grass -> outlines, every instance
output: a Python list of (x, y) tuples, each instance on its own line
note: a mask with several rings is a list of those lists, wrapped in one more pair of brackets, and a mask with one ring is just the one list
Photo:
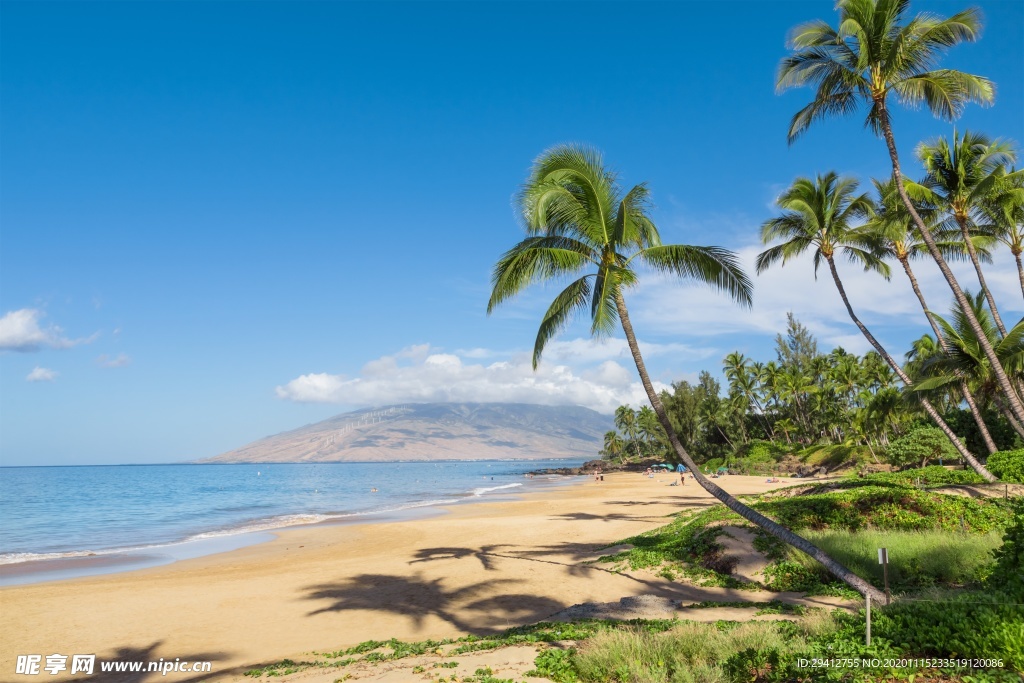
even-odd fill
[[(918, 587), (932, 585), (966, 585), (979, 581), (983, 564), (991, 560), (990, 551), (999, 545), (999, 533), (1012, 519), (1012, 508), (1000, 499), (975, 499), (922, 490), (893, 479), (879, 481), (869, 478), (800, 486), (767, 494), (751, 501), (752, 507), (804, 535), (852, 569), (881, 585), (876, 558), (877, 547), (890, 547), (894, 585)], [(634, 546), (630, 549), (598, 560), (637, 569), (652, 568), (670, 581), (680, 575), (699, 585), (754, 589), (758, 585), (742, 583), (731, 577), (717, 540), (722, 523), (747, 523), (720, 504), (697, 512), (682, 513), (667, 525), (619, 542)], [(777, 562), (768, 569), (765, 585), (773, 590), (799, 590), (820, 594), (847, 594), (814, 561), (787, 549), (782, 543), (759, 531), (754, 543), (756, 549)]]
[[(681, 622), (669, 630), (603, 629), (571, 649), (541, 651), (533, 675), (543, 675), (559, 683), (732, 683), (760, 681), (960, 681), (975, 683), (1019, 682), (1024, 660), (1024, 611), (995, 601), (981, 592), (951, 593), (947, 591), (929, 594), (937, 603), (898, 603), (888, 608), (878, 607), (872, 623), (873, 639), (871, 648), (864, 644), (864, 615), (818, 610), (792, 622), (703, 623)], [(984, 658), (1003, 661), (1000, 668), (886, 666), (885, 660), (966, 657), (968, 652), (985, 653)], [(800, 661), (818, 658), (879, 658), (881, 665), (865, 668), (842, 667), (810, 669)]]
[[(877, 560), (877, 548), (887, 548), (889, 557), (889, 582), (894, 590), (915, 589), (937, 585), (952, 586), (978, 585), (984, 579), (992, 560), (992, 551), (1001, 546), (1001, 534), (994, 531), (982, 534), (951, 533), (940, 531), (896, 531), (863, 530), (855, 532), (809, 531), (804, 533), (805, 537), (841, 563), (879, 587), (883, 582), (883, 571)], [(792, 559), (809, 568), (819, 569), (817, 562), (801, 553), (792, 553)], [(829, 578), (822, 568), (820, 574), (823, 580)]]

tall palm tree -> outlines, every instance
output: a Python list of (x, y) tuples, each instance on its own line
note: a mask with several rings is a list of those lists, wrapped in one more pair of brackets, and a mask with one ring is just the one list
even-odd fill
[(953, 121), (970, 101), (989, 105), (994, 99), (994, 86), (988, 79), (954, 70), (933, 68), (941, 54), (950, 47), (975, 40), (981, 31), (980, 12), (973, 8), (944, 19), (925, 12), (905, 21), (909, 0), (838, 0), (839, 29), (819, 20), (796, 27), (791, 33), (788, 44), (795, 52), (781, 61), (777, 81), (778, 90), (807, 85), (817, 86), (814, 99), (793, 117), (788, 134), (791, 143), (814, 122), (826, 117), (852, 113), (863, 103), (869, 106), (866, 124), (875, 134), (884, 137), (889, 154), (896, 188), (932, 256), (982, 343), (982, 350), (995, 369), (997, 383), (1017, 420), (1024, 422), (1024, 407), (972, 313), (959, 283), (941, 253), (932, 234), (912, 204), (904, 184), (888, 106), (889, 94), (910, 107), (924, 103), (938, 117)]
[(972, 238), (976, 229), (974, 219), (982, 213), (981, 208), (1005, 176), (1006, 165), (1016, 160), (1014, 150), (1009, 143), (1000, 140), (992, 141), (986, 135), (965, 131), (962, 136), (954, 130), (952, 144), (942, 137), (920, 144), (916, 152), (926, 171), (921, 196), (932, 204), (947, 210), (962, 233), (964, 243), (997, 327), (1004, 337), (1006, 332), (993, 296), (987, 285)]
[[(878, 198), (874, 208), (874, 214), (864, 227), (864, 232), (872, 241), (877, 254), (884, 258), (895, 258), (901, 265), (944, 353), (949, 350), (938, 326), (927, 304), (909, 261), (927, 253), (927, 248), (900, 199), (892, 181), (882, 181), (873, 180)], [(990, 454), (996, 452), (997, 448), (966, 381), (962, 379), (960, 389), (963, 399), (967, 403), (987, 449)], [(962, 243), (943, 240), (937, 243), (947, 260), (965, 259), (965, 250)], [(966, 233), (965, 239), (970, 245), (975, 258), (991, 260), (984, 245), (977, 247), (972, 243), (979, 238)], [(935, 219), (935, 211), (921, 207), (918, 213), (924, 217)]]
[(732, 252), (716, 247), (662, 244), (656, 227), (648, 215), (649, 193), (645, 184), (637, 185), (623, 193), (614, 174), (605, 168), (598, 151), (578, 146), (558, 146), (539, 156), (517, 200), (528, 236), (501, 257), (493, 270), (489, 311), (533, 284), (559, 278), (575, 278), (555, 299), (543, 317), (534, 346), (534, 367), (540, 360), (545, 344), (579, 312), (589, 309), (592, 335), (610, 335), (616, 322), (620, 324), (647, 395), (677, 458), (691, 470), (697, 482), (728, 508), (780, 540), (812, 556), (836, 576), (864, 594), (878, 599), (881, 592), (805, 539), (737, 500), (703, 475), (681, 443), (648, 374), (630, 319), (624, 296), (626, 290), (637, 285), (636, 266), (642, 264), (652, 269), (697, 281), (724, 292), (743, 305), (751, 304), (751, 285)]
[[(762, 240), (766, 245), (779, 239), (784, 241), (763, 251), (756, 259), (756, 270), (760, 273), (777, 263), (784, 264), (812, 248), (816, 275), (822, 261), (827, 263), (834, 282), (852, 320), (869, 342), (909, 389), (913, 382), (854, 313), (834, 261), (837, 252), (868, 270), (874, 270), (888, 277), (888, 267), (876, 254), (864, 234), (853, 227), (853, 222), (870, 216), (873, 209), (867, 194), (855, 195), (857, 184), (853, 179), (840, 177), (831, 172), (812, 180), (799, 177), (790, 188), (781, 195), (777, 202), (784, 212), (781, 216), (766, 221), (762, 228)], [(990, 482), (996, 478), (977, 461), (927, 399), (922, 397), (920, 403), (928, 415), (945, 434), (968, 463)]]

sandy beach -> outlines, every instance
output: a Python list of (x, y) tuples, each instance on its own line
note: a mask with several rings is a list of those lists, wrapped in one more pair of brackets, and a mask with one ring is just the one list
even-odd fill
[[(675, 474), (651, 479), (635, 473), (606, 474), (603, 483), (583, 476), (571, 485), (510, 500), (454, 506), (446, 514), (415, 520), (372, 524), (301, 527), (281, 531), (273, 541), (224, 553), (131, 572), (1, 589), (0, 680), (31, 679), (14, 675), (17, 654), (95, 653), (100, 660), (211, 660), (215, 679), (236, 680), (252, 666), (315, 651), (334, 650), (369, 639), (423, 640), (467, 633), (486, 634), (544, 619), (572, 605), (589, 602), (609, 603), (630, 596), (658, 596), (681, 600), (756, 600), (760, 594), (674, 583), (648, 572), (618, 573), (587, 562), (609, 552), (604, 546), (667, 522), (666, 516), (681, 509), (708, 505), (714, 500), (691, 480), (685, 487), (670, 486)], [(719, 481), (732, 494), (755, 493), (792, 483), (768, 484), (763, 478), (734, 476)], [(81, 676), (41, 673), (46, 680), (86, 680)], [(169, 673), (166, 680), (192, 680), (194, 675)], [(156, 673), (123, 679), (137, 681), (161, 679)]]

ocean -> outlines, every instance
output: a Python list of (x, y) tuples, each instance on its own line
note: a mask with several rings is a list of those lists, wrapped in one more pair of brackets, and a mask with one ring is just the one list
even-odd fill
[(564, 477), (524, 477), (531, 470), (579, 465), (578, 461), (460, 461), (381, 463), (238, 464), (191, 464), (0, 468), (0, 585), (30, 582), (138, 568), (231, 549), (270, 539), (270, 530), (303, 524), (364, 521), (430, 514), (442, 506), (485, 500), (560, 484)]

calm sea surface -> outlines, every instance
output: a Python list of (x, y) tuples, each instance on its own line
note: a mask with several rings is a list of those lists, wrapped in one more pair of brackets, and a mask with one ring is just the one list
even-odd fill
[(164, 547), (296, 525), (371, 516), (375, 514), (444, 505), (533, 490), (554, 484), (556, 477), (525, 478), (524, 473), (540, 468), (576, 465), (580, 462), (561, 461), (488, 461), (416, 463), (361, 463), (198, 465), (191, 464), (60, 467), (0, 467), (0, 566), (67, 558), (80, 558), (159, 550)]

